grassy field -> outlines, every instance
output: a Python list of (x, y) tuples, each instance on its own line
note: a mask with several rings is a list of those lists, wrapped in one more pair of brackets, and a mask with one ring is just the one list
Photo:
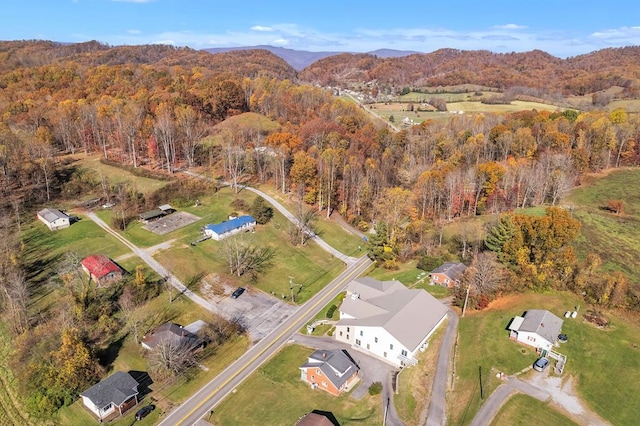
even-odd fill
[[(510, 320), (516, 315), (520, 315), (527, 309), (547, 309), (559, 316), (581, 304), (580, 313), (587, 309), (580, 297), (567, 293), (549, 294), (521, 294), (504, 297), (491, 304), (488, 309), (478, 312), (468, 312), (465, 318), (460, 318), (456, 366), (456, 384), (448, 403), (448, 411), (453, 424), (470, 424), (482, 401), (480, 397), (479, 374), (481, 369), (485, 396), (489, 394), (500, 384), (494, 373), (501, 372), (514, 374), (531, 365), (536, 358), (535, 350), (510, 341), (506, 328)], [(640, 410), (640, 400), (630, 400), (627, 396), (640, 393), (640, 383), (628, 372), (640, 370), (640, 358), (638, 354), (640, 327), (636, 320), (610, 312), (609, 316), (613, 325), (610, 329), (601, 330), (582, 320), (582, 316), (564, 321), (563, 332), (569, 336), (569, 341), (559, 349), (569, 357), (564, 374), (573, 376), (577, 384), (577, 391), (590, 407), (600, 415), (614, 424), (633, 424), (636, 415)]]
[(96, 178), (100, 181), (103, 176), (106, 177), (111, 185), (123, 183), (128, 183), (138, 191), (144, 194), (149, 194), (158, 189), (166, 185), (168, 181), (153, 179), (144, 177), (136, 176), (123, 169), (105, 164), (100, 162), (101, 157), (96, 155), (73, 154), (63, 158), (71, 160), (70, 166), (76, 167), (79, 169), (86, 169), (93, 170), (96, 174)]
[[(624, 272), (632, 283), (637, 283), (640, 275), (640, 194), (635, 189), (640, 182), (640, 169), (614, 170), (605, 175), (592, 176), (585, 179), (583, 185), (573, 190), (563, 203), (573, 207), (573, 215), (582, 222), (581, 234), (576, 245), (577, 252), (580, 258), (584, 258), (587, 253), (596, 253), (603, 259), (603, 269), (610, 271), (617, 270)], [(605, 209), (609, 200), (624, 200), (625, 209), (623, 213), (616, 215)]]
[(382, 425), (382, 408), (379, 400), (381, 396), (366, 396), (360, 400), (351, 399), (348, 394), (338, 397), (334, 397), (320, 390), (313, 390), (306, 384), (300, 380), (300, 371), (298, 367), (304, 363), (313, 350), (302, 346), (293, 345), (285, 347), (267, 363), (260, 368), (246, 380), (216, 408), (212, 417), (206, 419), (214, 424), (225, 425), (294, 425), (298, 419), (314, 409), (332, 412), (341, 425)]
[(537, 425), (572, 426), (577, 424), (565, 416), (556, 411), (546, 403), (525, 395), (520, 394), (516, 394), (509, 399), (496, 416), (491, 423), (491, 426), (498, 426), (507, 425), (514, 426)]
[(416, 268), (416, 260), (399, 264), (399, 270), (386, 270), (382, 268), (373, 268), (367, 275), (377, 279), (385, 281), (390, 280), (398, 280), (410, 288), (422, 288), (437, 298), (443, 298), (450, 295), (450, 290), (445, 287), (437, 285), (430, 285), (428, 274), (420, 269)]

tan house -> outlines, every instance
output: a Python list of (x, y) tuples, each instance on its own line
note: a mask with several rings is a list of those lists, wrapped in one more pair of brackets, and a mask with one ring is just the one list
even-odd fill
[(300, 367), (302, 380), (310, 384), (313, 389), (319, 388), (332, 395), (337, 396), (343, 392), (351, 389), (359, 380), (358, 376), (360, 368), (346, 350), (317, 350), (309, 356), (307, 362)]

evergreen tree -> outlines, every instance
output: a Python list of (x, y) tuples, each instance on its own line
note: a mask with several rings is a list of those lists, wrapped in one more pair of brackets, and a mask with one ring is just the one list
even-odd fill
[(517, 230), (513, 221), (513, 217), (511, 214), (507, 214), (500, 217), (498, 222), (489, 232), (485, 240), (485, 246), (497, 255), (500, 260), (503, 260), (505, 244), (515, 236)]
[(252, 203), (250, 207), (250, 211), (257, 223), (261, 224), (265, 224), (269, 222), (273, 216), (273, 211), (272, 207), (267, 204), (263, 197), (256, 197)]

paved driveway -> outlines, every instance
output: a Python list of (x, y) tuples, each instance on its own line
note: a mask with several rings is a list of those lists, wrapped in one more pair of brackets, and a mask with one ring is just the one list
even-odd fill
[(392, 374), (396, 369), (389, 364), (381, 360), (371, 356), (348, 345), (328, 337), (309, 336), (297, 333), (292, 336), (292, 341), (298, 344), (317, 349), (346, 349), (360, 367), (359, 377), (361, 382), (352, 392), (350, 396), (356, 399), (361, 399), (366, 395), (371, 384), (375, 382), (379, 382), (383, 384), (383, 390), (381, 396), (382, 407), (386, 407), (389, 403), (386, 421), (386, 425), (396, 426), (400, 426), (404, 424), (397, 416), (393, 403)]

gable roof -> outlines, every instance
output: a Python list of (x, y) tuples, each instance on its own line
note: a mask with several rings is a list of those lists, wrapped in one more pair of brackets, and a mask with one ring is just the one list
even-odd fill
[(319, 368), (322, 372), (324, 376), (328, 378), (334, 385), (338, 389), (361, 368), (359, 367), (346, 350), (336, 349), (338, 350), (317, 350), (310, 355), (307, 362), (299, 368)]
[(400, 282), (395, 280), (389, 281), (382, 281), (369, 277), (359, 277), (350, 282), (347, 287), (347, 292), (353, 294), (357, 294), (362, 298), (366, 300), (377, 296), (383, 295), (393, 290), (405, 288), (405, 286)]
[(434, 274), (441, 273), (447, 276), (451, 279), (455, 281), (461, 279), (464, 272), (468, 267), (462, 263), (450, 262), (445, 262), (445, 263), (436, 268), (429, 273)]
[(345, 325), (382, 327), (405, 347), (414, 351), (422, 341), (438, 324), (447, 313), (448, 308), (423, 289), (409, 289), (400, 283), (400, 287), (396, 286), (389, 286), (386, 292), (380, 295), (366, 299), (363, 292), (358, 299), (345, 298), (341, 306), (340, 311), (355, 318), (342, 319), (337, 324)]
[(556, 342), (557, 338), (561, 331), (563, 320), (546, 310), (539, 310), (535, 309), (526, 311), (523, 316), (523, 320), (516, 331), (534, 332), (552, 343)]
[(69, 216), (59, 210), (55, 209), (46, 208), (38, 212), (38, 215), (43, 219), (49, 223), (51, 223), (59, 219), (67, 219), (70, 217)]
[(93, 275), (98, 279), (103, 277), (112, 272), (121, 272), (121, 269), (112, 261), (106, 256), (102, 255), (90, 255), (82, 260), (82, 265)]
[(170, 339), (179, 344), (180, 345), (184, 345), (188, 347), (195, 347), (200, 343), (200, 339), (196, 335), (179, 324), (171, 323), (165, 323), (154, 329), (152, 333), (143, 337), (142, 342), (152, 349), (158, 345), (163, 341)]
[(233, 219), (216, 224), (209, 224), (205, 226), (205, 229), (210, 230), (214, 232), (219, 235), (229, 232), (233, 230), (241, 227), (247, 224), (255, 222), (255, 220), (252, 216), (244, 215)]
[(120, 371), (118, 371), (80, 394), (80, 395), (90, 399), (95, 406), (101, 409), (111, 403), (120, 406), (127, 400), (138, 393), (137, 389), (138, 383), (130, 374)]
[(138, 217), (143, 220), (148, 220), (164, 215), (164, 211), (158, 208), (159, 209), (155, 209), (145, 212), (141, 213)]

